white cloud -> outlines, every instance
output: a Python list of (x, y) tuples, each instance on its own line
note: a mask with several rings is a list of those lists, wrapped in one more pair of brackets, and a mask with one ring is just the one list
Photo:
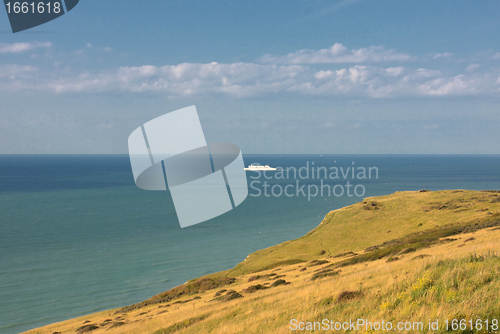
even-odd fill
[(477, 64), (472, 64), (468, 66), (467, 65), (466, 71), (468, 72), (472, 72), (481, 67), (481, 65)]
[(404, 61), (412, 59), (409, 55), (402, 53), (398, 53), (393, 50), (387, 50), (382, 46), (371, 46), (367, 48), (348, 50), (345, 46), (340, 43), (335, 43), (332, 47), (318, 50), (305, 49), (294, 52), (284, 56), (279, 56), (267, 54), (256, 60), (261, 63), (292, 64), (310, 64), (333, 63), (372, 63), (377, 62)]
[(73, 55), (78, 56), (89, 56), (104, 52), (105, 53), (110, 53), (114, 50), (110, 47), (104, 47), (96, 46), (90, 43), (86, 43), (84, 47), (81, 49), (75, 50), (73, 51)]
[(452, 53), (446, 52), (444, 53), (439, 53), (435, 54), (433, 58), (435, 59), (444, 58), (450, 58), (452, 57)]
[(26, 77), (27, 75), (37, 71), (39, 70), (35, 67), (30, 66), (10, 65), (0, 65), (0, 78), (8, 78), (12, 80), (14, 80), (20, 77)]
[(32, 49), (43, 48), (48, 48), (52, 46), (53, 45), (49, 42), (24, 42), (20, 43), (14, 43), (10, 44), (4, 43), (0, 43), (0, 53), (19, 53), (34, 50)]
[(494, 59), (500, 59), (500, 52), (498, 53), (497, 53), (491, 58)]
[(185, 96), (218, 93), (239, 97), (251, 96), (264, 93), (278, 93), (284, 91), (298, 81), (303, 81), (310, 72), (306, 67), (292, 65), (288, 66), (262, 65), (251, 63), (239, 63), (221, 64), (214, 62), (208, 64), (186, 63), (159, 67), (150, 65), (135, 67), (122, 67), (114, 71), (108, 71), (93, 75), (87, 73), (72, 77), (56, 80), (49, 83), (48, 87), (56, 92), (83, 92), (87, 91), (96, 92), (113, 90), (135, 92), (158, 92), (165, 93), (171, 96)]
[(337, 3), (331, 4), (325, 7), (314, 12), (312, 15), (308, 15), (306, 18), (307, 20), (316, 19), (319, 17), (330, 14), (331, 13), (342, 9), (343, 8), (356, 3), (360, 1), (361, 0), (344, 0), (342, 1)]
[(379, 66), (364, 64), (358, 64), (332, 69), (332, 65), (322, 66), (318, 64), (334, 59), (345, 61), (349, 59), (369, 59), (373, 61), (388, 56), (382, 47), (360, 49), (348, 51), (342, 44), (336, 44), (327, 52), (317, 52), (301, 51), (288, 55), (285, 62), (312, 62), (314, 66), (303, 64), (271, 64), (240, 62), (230, 63), (183, 63), (175, 65), (155, 66), (151, 65), (137, 66), (128, 66), (102, 71), (75, 71), (62, 64), (55, 64), (46, 70), (28, 66), (12, 65), (0, 65), (0, 91), (49, 91), (61, 94), (70, 92), (81, 93), (99, 93), (114, 92), (137, 93), (152, 92), (170, 97), (210, 95), (223, 95), (239, 98), (278, 94), (291, 94), (309, 96), (347, 96), (356, 99), (361, 97), (386, 98), (407, 96), (414, 97), (439, 96), (500, 96), (500, 69), (478, 72), (479, 64), (472, 64), (462, 73), (451, 73), (427, 68), (415, 68), (400, 66)]
[(10, 91), (31, 90), (29, 89), (37, 90), (41, 90), (40, 82), (35, 81), (40, 77), (39, 69), (35, 67), (30, 66), (12, 65), (0, 65), (0, 91)]
[(405, 96), (462, 96), (499, 95), (500, 83), (497, 75), (487, 73), (479, 74), (473, 73), (448, 76), (439, 71), (422, 68), (388, 67), (356, 65), (335, 70), (318, 70), (302, 65), (267, 65), (251, 63), (237, 63), (221, 64), (213, 62), (208, 64), (184, 63), (178, 65), (125, 67), (96, 73), (87, 72), (73, 73), (65, 69), (53, 68), (51, 72), (44, 72), (34, 68), (23, 66), (0, 67), (0, 89), (5, 91), (10, 90), (33, 90), (50, 91), (58, 93), (77, 92), (83, 93), (122, 92), (144, 93), (151, 92), (168, 96), (225, 95), (238, 98), (276, 94), (297, 94), (313, 96), (340, 96), (385, 98)]

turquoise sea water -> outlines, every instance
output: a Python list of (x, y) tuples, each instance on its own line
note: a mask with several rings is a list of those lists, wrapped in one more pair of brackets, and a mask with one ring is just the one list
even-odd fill
[[(233, 267), (251, 252), (299, 237), (318, 225), (329, 211), (360, 201), (356, 196), (315, 196), (309, 200), (300, 194), (296, 196), (250, 196), (237, 208), (207, 222), (180, 229), (169, 192), (144, 191), (134, 186), (128, 156), (35, 156), (14, 156), (0, 155), (0, 333), (18, 333), (32, 328), (98, 311), (138, 302), (199, 276)], [(246, 155), (245, 164), (256, 162), (273, 166), (300, 168), (308, 165), (331, 167), (378, 167), (378, 179), (364, 180), (356, 179), (322, 180), (332, 187), (337, 184), (344, 185), (348, 181), (355, 185), (363, 185), (366, 191), (363, 197), (382, 195), (404, 190), (431, 189), (500, 189), (500, 156), (424, 156), (346, 155)], [(266, 180), (270, 186), (295, 184), (296, 179), (265, 180), (262, 176), (258, 189)], [(299, 179), (301, 186), (318, 185), (321, 179)]]

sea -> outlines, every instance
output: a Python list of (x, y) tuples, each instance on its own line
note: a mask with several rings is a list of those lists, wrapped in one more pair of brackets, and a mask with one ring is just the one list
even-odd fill
[(319, 224), (328, 212), (360, 201), (367, 197), (390, 194), (399, 191), (455, 189), (487, 190), (500, 188), (500, 155), (311, 155), (244, 155), (245, 164), (258, 163), (282, 168), (290, 173), (267, 172), (259, 175), (254, 172), (247, 172), (249, 195), (244, 202), (229, 212), (205, 222), (185, 228), (180, 227), (169, 191), (146, 191), (135, 186), (128, 155), (0, 155), (0, 333), (18, 333), (37, 327), (103, 310), (129, 305), (143, 300), (200, 276), (232, 268), (253, 252), (302, 236)]

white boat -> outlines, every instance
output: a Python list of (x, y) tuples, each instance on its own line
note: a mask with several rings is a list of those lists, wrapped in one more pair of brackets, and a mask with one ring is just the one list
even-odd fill
[(246, 171), (276, 171), (276, 168), (273, 168), (268, 165), (265, 165), (263, 166), (257, 163), (254, 163), (243, 169)]

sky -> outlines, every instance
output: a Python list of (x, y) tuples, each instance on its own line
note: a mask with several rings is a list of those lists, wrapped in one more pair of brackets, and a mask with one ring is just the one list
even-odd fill
[(12, 34), (5, 9), (0, 11), (0, 154), (126, 154), (129, 134), (140, 125), (160, 115), (195, 104), (208, 142), (227, 142), (239, 145), (243, 153), (292, 154), (500, 154), (500, 2), (448, 0), (436, 1), (361, 0), (205, 1), (174, 1), (82, 0), (73, 10), (57, 19), (26, 31)]

